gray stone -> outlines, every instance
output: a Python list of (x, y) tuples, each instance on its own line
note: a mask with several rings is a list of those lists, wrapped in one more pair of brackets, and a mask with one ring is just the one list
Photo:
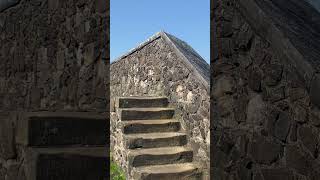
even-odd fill
[[(256, 135), (254, 143), (253, 141), (250, 148), (250, 153), (255, 161), (258, 163), (266, 164), (270, 164), (275, 161), (280, 157), (282, 149), (281, 145), (275, 142), (268, 141), (264, 138), (260, 136), (257, 136)], [(268, 149), (268, 151), (265, 150)]]
[(216, 82), (214, 86), (213, 92), (211, 94), (216, 98), (222, 97), (222, 96), (230, 94), (233, 94), (234, 90), (234, 85), (235, 87), (234, 81), (231, 77), (221, 76)]
[(262, 76), (260, 71), (255, 68), (253, 69), (252, 70), (249, 75), (248, 83), (250, 88), (255, 91), (260, 92), (261, 90), (261, 84)]
[(318, 127), (319, 125), (320, 127), (320, 110), (316, 107), (312, 107), (312, 109), (310, 111), (310, 120), (313, 125)]
[(1, 158), (6, 160), (14, 158), (16, 155), (15, 143), (14, 136), (14, 122), (12, 118), (9, 114), (1, 114), (0, 117), (0, 156)]
[(262, 99), (261, 95), (256, 95), (252, 98), (251, 98), (248, 104), (247, 111), (247, 122), (253, 123), (256, 124), (261, 124), (265, 118), (264, 115), (264, 113), (266, 109), (264, 101)]
[(315, 105), (319, 108), (320, 108), (320, 92), (319, 94), (320, 90), (320, 75), (318, 74), (317, 73), (311, 82), (310, 89), (310, 98), (312, 102)]
[(291, 124), (290, 118), (288, 114), (284, 112), (282, 112), (279, 114), (279, 118), (276, 120), (274, 128), (274, 134), (279, 140), (286, 141), (286, 138), (288, 134), (290, 128), (290, 124)]
[(308, 150), (311, 155), (316, 156), (317, 145), (318, 141), (317, 134), (315, 133), (314, 132), (312, 128), (304, 126), (303, 126), (299, 128), (299, 138), (303, 144)]
[(58, 70), (62, 70), (64, 68), (65, 62), (65, 52), (63, 51), (59, 51), (57, 54), (57, 68)]
[(301, 99), (305, 97), (306, 97), (306, 91), (302, 88), (289, 88), (288, 91), (289, 91), (288, 93), (291, 101), (295, 101), (299, 99)]
[(265, 180), (295, 180), (295, 177), (292, 171), (284, 168), (280, 168), (282, 169), (262, 169), (261, 172), (264, 179)]
[(97, 12), (101, 13), (105, 13), (106, 11), (106, 9), (107, 11), (109, 7), (108, 6), (108, 2), (104, 0), (95, 0), (95, 7), (97, 11)]
[(221, 44), (222, 43), (221, 47), (222, 45), (222, 55), (226, 57), (230, 57), (232, 55), (233, 49), (233, 43), (231, 39), (227, 38), (223, 38), (221, 39), (220, 40)]
[(308, 115), (306, 108), (301, 105), (296, 103), (296, 104), (293, 105), (293, 110), (292, 110), (293, 112), (294, 120), (298, 122), (303, 123), (307, 121), (307, 113)]
[(285, 150), (286, 155), (285, 159), (287, 166), (287, 167), (295, 169), (298, 173), (304, 175), (308, 175), (311, 170), (311, 159), (309, 156), (302, 154), (297, 146), (290, 145), (286, 147), (286, 152)]
[(268, 65), (265, 71), (266, 79), (265, 78), (265, 83), (270, 86), (278, 85), (276, 84), (281, 80), (282, 74), (282, 66), (277, 64), (271, 64), (269, 65)]
[(282, 87), (274, 88), (268, 88), (267, 91), (267, 96), (268, 98), (272, 103), (277, 102), (284, 99), (285, 97), (285, 93), (283, 85)]
[(26, 177), (23, 166), (22, 167), (19, 163), (15, 162), (10, 162), (9, 165), (7, 172), (6, 180), (26, 180)]

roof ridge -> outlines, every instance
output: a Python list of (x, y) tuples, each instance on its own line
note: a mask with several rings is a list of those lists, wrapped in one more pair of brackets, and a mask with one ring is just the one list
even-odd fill
[(179, 57), (191, 72), (193, 72), (195, 75), (201, 82), (206, 88), (208, 91), (209, 89), (210, 77), (210, 68), (208, 63), (186, 42), (168, 33), (163, 30), (161, 30), (150, 37), (146, 40), (141, 43), (137, 46), (113, 61), (111, 64), (117, 63), (117, 62), (126, 57), (141, 49), (152, 42), (157, 39), (162, 38)]

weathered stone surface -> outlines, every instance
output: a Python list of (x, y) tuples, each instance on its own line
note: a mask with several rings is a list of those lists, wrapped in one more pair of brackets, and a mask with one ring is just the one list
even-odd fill
[(275, 64), (271, 64), (269, 65), (268, 65), (265, 71), (265, 77), (266, 75), (265, 82), (266, 84), (270, 86), (278, 85), (276, 84), (281, 80), (282, 74), (282, 70), (283, 70), (281, 65)]
[(6, 113), (0, 115), (0, 157), (5, 160), (14, 158), (16, 155), (15, 143), (14, 136), (14, 122), (12, 118), (8, 113)]
[[(211, 77), (211, 126), (217, 134), (212, 138), (217, 139), (226, 134), (232, 139), (238, 139), (233, 148), (223, 151), (219, 148), (212, 149), (210, 153), (213, 158), (219, 159), (216, 155), (224, 160), (214, 164), (216, 179), (229, 179), (236, 180), (241, 179), (260, 180), (278, 179), (301, 180), (318, 179), (319, 133), (320, 119), (317, 100), (319, 95), (319, 54), (319, 22), (320, 14), (304, 1), (294, 0), (281, 1), (247, 0), (236, 1), (216, 0), (211, 11), (213, 24), (211, 28), (213, 36), (211, 43), (214, 49), (211, 61), (212, 70)], [(219, 92), (219, 80), (223, 77), (232, 77), (232, 92), (217, 97), (215, 92)], [(243, 159), (248, 159), (249, 165), (241, 164)], [(245, 122), (242, 117), (246, 117)]]
[(218, 98), (228, 94), (232, 94), (234, 90), (234, 85), (235, 87), (232, 77), (228, 77), (222, 76), (223, 77), (219, 78), (215, 84), (214, 91), (213, 90), (212, 95), (216, 98)]
[[(254, 142), (252, 142), (250, 149), (250, 153), (256, 162), (264, 164), (270, 164), (275, 161), (279, 158), (282, 152), (282, 148), (281, 145), (275, 142), (269, 141), (262, 137), (257, 137)], [(265, 150), (268, 149), (268, 151)]]
[(295, 178), (295, 177), (292, 171), (291, 171), (287, 169), (283, 168), (284, 169), (262, 169), (261, 172), (264, 179), (265, 180), (294, 180)]
[(260, 122), (264, 120), (264, 115), (266, 108), (266, 106), (263, 100), (262, 99), (261, 95), (256, 95), (251, 99), (250, 100), (248, 104), (247, 111), (247, 122), (251, 122), (255, 124), (260, 124)]
[(285, 141), (289, 131), (290, 127), (290, 118), (288, 114), (284, 112), (281, 112), (279, 115), (279, 116), (275, 123), (274, 129), (274, 133), (275, 137), (283, 141)]
[(105, 135), (106, 121), (106, 117), (88, 113), (62, 113), (64, 112), (56, 113), (51, 113), (36, 112), (27, 114), (25, 118), (20, 121), (18, 128), (17, 137), (20, 137), (17, 143), (30, 146), (37, 146), (46, 147), (50, 146), (73, 145), (81, 145), (85, 146), (90, 145), (99, 145), (104, 144), (107, 140)]
[(58, 178), (63, 179), (79, 179), (83, 178), (88, 179), (108, 179), (106, 171), (108, 171), (106, 163), (108, 157), (98, 156), (96, 150), (96, 155), (88, 155), (67, 153), (63, 154), (64, 153), (58, 154), (53, 154), (47, 153), (39, 154), (37, 158), (37, 162), (31, 162), (36, 163), (37, 169), (36, 173), (36, 177), (40, 179), (51, 179), (53, 180)]
[(292, 110), (294, 114), (293, 117), (294, 115), (294, 120), (298, 122), (303, 123), (307, 121), (307, 118), (308, 114), (307, 109), (300, 104), (293, 104), (293, 110)]
[[(105, 1), (87, 0), (75, 1), (43, 0), (19, 1), (13, 0), (20, 3), (17, 7), (10, 8), (0, 12), (0, 60), (0, 111), (15, 114), (22, 111), (108, 111), (109, 107), (106, 100), (109, 95), (106, 89), (100, 88), (107, 85), (105, 80), (109, 79), (108, 67), (101, 70), (102, 53), (104, 58), (104, 63), (109, 67), (108, 36), (109, 3)], [(0, 179), (13, 180), (24, 180), (26, 175), (24, 170), (30, 166), (25, 162), (28, 157), (25, 153), (25, 147), (17, 144), (16, 140), (17, 124), (21, 123), (21, 119), (7, 120), (7, 117), (0, 115), (0, 161), (3, 166), (0, 170)], [(63, 128), (64, 124), (60, 122), (50, 123), (43, 121), (33, 127), (30, 133), (36, 141), (48, 140), (52, 142), (59, 136), (60, 130), (64, 137), (60, 137), (65, 142), (88, 141), (79, 131), (85, 132), (87, 128), (96, 130), (91, 132), (90, 136), (96, 133), (97, 129), (102, 129), (103, 138), (100, 142), (105, 143), (107, 139), (105, 122), (95, 127), (82, 124), (83, 128), (74, 130), (76, 120)], [(84, 54), (93, 58), (85, 62), (92, 62), (83, 77), (82, 71), (86, 66), (84, 62)], [(55, 171), (51, 177), (40, 177), (36, 179), (63, 179)], [(83, 48), (92, 42), (95, 48), (89, 53)], [(74, 134), (78, 130), (78, 137), (72, 137), (67, 135)], [(83, 176), (78, 178), (89, 179)], [(104, 75), (101, 71), (105, 71)]]
[(253, 69), (252, 69), (249, 75), (249, 79), (248, 81), (249, 87), (253, 90), (258, 92), (261, 91), (261, 84), (262, 76), (260, 71), (256, 68), (255, 68)]
[(12, 162), (12, 161), (8, 163), (8, 165), (6, 180), (27, 180), (25, 174), (24, 169), (19, 163), (15, 162)]
[[(17, 89), (25, 91), (17, 91), (14, 95), (16, 98), (6, 105), (7, 109), (15, 110), (20, 109), (38, 110), (41, 106), (42, 110), (67, 109), (79, 110), (78, 103), (81, 98), (92, 99), (87, 104), (86, 109), (101, 109), (102, 107), (98, 104), (92, 103), (98, 101), (94, 93), (82, 92), (76, 93), (75, 88), (69, 88), (71, 83), (81, 84), (82, 76), (79, 77), (81, 67), (91, 63), (95, 68), (91, 69), (93, 76), (88, 76), (86, 83), (91, 84), (97, 74), (95, 72), (101, 60), (100, 54), (106, 51), (107, 42), (108, 42), (106, 35), (107, 29), (106, 25), (108, 17), (95, 11), (89, 11), (90, 8), (96, 5), (99, 12), (106, 12), (108, 9), (108, 3), (104, 1), (93, 0), (81, 2), (69, 2), (69, 3), (52, 0), (42, 2), (38, 1), (26, 2), (20, 2), (19, 8), (11, 8), (1, 13), (1, 17), (11, 22), (8, 26), (13, 26), (12, 32), (13, 36), (1, 30), (1, 42), (3, 49), (8, 49), (3, 56), (10, 57), (14, 55), (14, 60), (6, 63), (6, 69), (0, 71), (1, 76), (5, 81), (16, 82), (20, 82), (18, 84), (12, 83), (6, 85), (7, 87), (4, 93), (6, 97), (3, 99), (9, 99), (13, 94), (8, 91)], [(88, 32), (85, 33), (84, 29), (87, 18), (100, 23), (87, 28)], [(61, 92), (62, 99), (57, 97), (57, 92)], [(94, 91), (101, 86), (93, 87)], [(72, 36), (72, 34), (82, 34), (78, 36)], [(30, 22), (31, 26), (27, 23), (21, 22)], [(1, 104), (7, 102), (2, 100)], [(70, 95), (73, 98), (66, 98)], [(77, 8), (80, 8), (77, 13)], [(23, 31), (28, 28), (28, 31)]]
[(311, 123), (315, 126), (320, 126), (320, 112), (319, 108), (315, 107), (312, 107), (310, 114), (310, 118), (309, 116)]
[(304, 126), (303, 126), (299, 128), (299, 138), (303, 144), (308, 150), (311, 155), (316, 156), (317, 156), (316, 152), (318, 143), (318, 137), (317, 135), (312, 128)]
[(310, 89), (310, 97), (312, 102), (319, 108), (320, 108), (320, 94), (319, 96), (320, 88), (320, 75), (318, 74), (316, 74), (311, 82)]
[(293, 168), (294, 169), (300, 174), (304, 175), (308, 175), (309, 172), (312, 171), (311, 164), (312, 163), (310, 157), (306, 155), (302, 154), (297, 146), (292, 146), (292, 145), (286, 147), (286, 161), (287, 167)]

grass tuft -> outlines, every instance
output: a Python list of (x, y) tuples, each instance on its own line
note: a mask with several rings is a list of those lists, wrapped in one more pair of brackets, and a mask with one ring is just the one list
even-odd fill
[(113, 160), (112, 155), (110, 155), (110, 163), (111, 161), (110, 170), (111, 180), (126, 180), (125, 175), (123, 171)]

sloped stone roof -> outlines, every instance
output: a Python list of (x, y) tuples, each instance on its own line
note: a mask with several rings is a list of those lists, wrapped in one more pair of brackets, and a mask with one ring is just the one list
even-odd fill
[(243, 0), (238, 1), (239, 9), (247, 21), (255, 31), (258, 34), (271, 44), (271, 46), (281, 59), (295, 68), (300, 78), (304, 81), (306, 89), (309, 91), (312, 101), (320, 107), (320, 95), (317, 94), (320, 89), (320, 38), (320, 13), (310, 4), (306, 1), (302, 0)]
[(205, 87), (209, 88), (210, 80), (210, 67), (208, 63), (189, 45), (185, 42), (170, 34), (163, 31), (160, 31), (149, 38), (145, 41), (118, 58), (114, 60), (111, 64), (115, 63), (120, 60), (128, 56), (141, 49), (145, 46), (157, 39), (162, 38), (171, 48), (185, 64), (194, 74), (202, 83)]
[(20, 1), (21, 0), (0, 0), (0, 12), (1, 12), (13, 6), (17, 5)]

